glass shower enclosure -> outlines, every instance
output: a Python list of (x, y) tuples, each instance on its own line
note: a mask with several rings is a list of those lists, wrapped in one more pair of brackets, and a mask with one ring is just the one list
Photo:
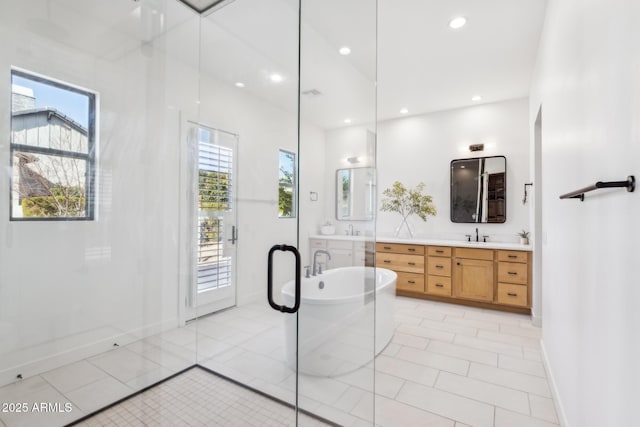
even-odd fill
[[(0, 71), (5, 77), (0, 88), (0, 157), (5, 169), (0, 181), (0, 291), (0, 401), (27, 406), (0, 413), (0, 425), (63, 425), (85, 419), (111, 404), (192, 369), (199, 369), (280, 403), (282, 425), (374, 424), (374, 357), (386, 344), (387, 336), (374, 329), (376, 317), (391, 313), (376, 307), (386, 297), (377, 290), (383, 279), (374, 269), (375, 219), (336, 219), (336, 170), (369, 167), (371, 183), (351, 190), (353, 201), (375, 195), (376, 51), (376, 2), (371, 0), (239, 0), (219, 2), (200, 14), (179, 0), (5, 0), (0, 7)], [(57, 410), (34, 412), (33, 405), (45, 402)], [(331, 222), (336, 234), (320, 234), (321, 226)], [(337, 130), (349, 125), (349, 138)], [(168, 397), (161, 406), (176, 404)]]

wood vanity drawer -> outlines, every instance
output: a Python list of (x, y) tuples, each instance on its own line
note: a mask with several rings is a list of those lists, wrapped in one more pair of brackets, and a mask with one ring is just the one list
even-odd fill
[(424, 274), (412, 273), (401, 272), (397, 272), (397, 276), (398, 275), (396, 288), (398, 289), (412, 291), (421, 293), (425, 291), (424, 280)]
[(451, 258), (435, 257), (428, 257), (427, 264), (427, 271), (429, 275), (446, 276), (451, 276)]
[(498, 253), (498, 261), (515, 262), (520, 263), (524, 263), (528, 262), (528, 252), (520, 251), (509, 251), (499, 250)]
[(527, 299), (527, 286), (504, 283), (498, 283), (498, 292), (497, 299), (498, 303), (502, 304), (519, 306), (526, 307), (528, 306)]
[(460, 258), (472, 259), (481, 260), (494, 260), (494, 251), (489, 249), (462, 248), (455, 248), (455, 257)]
[(451, 296), (451, 277), (446, 277), (429, 275), (427, 278), (427, 287), (426, 292), (432, 294), (447, 296)]
[(430, 246), (427, 249), (427, 253), (429, 256), (444, 257), (451, 257), (451, 255), (452, 251), (450, 247)]
[(376, 266), (378, 267), (387, 268), (396, 271), (415, 273), (424, 273), (424, 261), (425, 257), (421, 255), (410, 255), (391, 253), (376, 253)]
[(384, 252), (404, 254), (424, 255), (424, 246), (418, 245), (397, 244), (393, 243), (381, 243), (377, 242), (376, 245), (376, 252)]
[(523, 264), (507, 262), (498, 262), (498, 282), (502, 282), (520, 284), (526, 285), (528, 276), (527, 272), (528, 268), (528, 264)]

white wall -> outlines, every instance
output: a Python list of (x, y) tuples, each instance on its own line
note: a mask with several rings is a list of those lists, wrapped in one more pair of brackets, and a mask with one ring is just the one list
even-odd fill
[[(206, 76), (197, 77), (199, 27), (196, 15), (187, 10), (189, 19), (152, 43), (141, 45), (106, 27), (99, 40), (119, 40), (120, 51), (94, 52), (43, 36), (22, 23), (19, 12), (32, 19), (48, 9), (35, 3), (24, 6), (14, 0), (11, 12), (0, 17), (0, 72), (8, 78), (10, 66), (14, 65), (99, 92), (98, 220), (85, 222), (8, 222), (9, 209), (0, 209), (0, 385), (13, 381), (18, 373), (26, 377), (112, 348), (114, 341), (122, 345), (138, 338), (179, 325), (189, 279), (185, 261), (192, 248), (183, 245), (193, 230), (188, 227), (186, 167), (187, 155), (186, 132), (190, 120), (239, 134), (238, 217), (239, 236), (237, 266), (238, 304), (258, 300), (266, 304), (266, 263), (268, 247), (277, 243), (296, 243), (297, 219), (278, 219), (278, 148), (297, 151), (297, 111), (285, 111), (236, 88)], [(301, 128), (300, 226), (303, 231), (318, 225), (322, 216), (321, 202), (310, 202), (308, 193), (315, 190), (323, 201), (323, 180), (324, 132), (303, 121)], [(0, 85), (0, 135), (9, 135), (11, 86)], [(294, 276), (291, 259), (282, 255), (275, 282), (279, 284)], [(0, 200), (9, 201), (9, 170), (0, 175)], [(9, 143), (0, 137), (0, 161), (9, 166)], [(304, 260), (308, 241), (306, 235), (299, 240)], [(77, 23), (88, 17), (70, 14), (63, 16)], [(113, 5), (125, 8), (130, 3), (123, 1)]]
[[(378, 198), (382, 198), (382, 192), (396, 181), (400, 181), (411, 188), (423, 181), (426, 185), (426, 192), (432, 196), (438, 211), (437, 216), (429, 218), (426, 223), (414, 216), (410, 218), (411, 226), (418, 235), (437, 238), (464, 239), (464, 235), (475, 233), (475, 224), (453, 224), (450, 219), (450, 163), (453, 159), (483, 156), (504, 155), (507, 160), (507, 221), (503, 224), (478, 224), (479, 233), (489, 235), (492, 241), (518, 242), (517, 232), (523, 229), (530, 229), (529, 209), (522, 204), (523, 185), (529, 178), (528, 111), (528, 99), (514, 100), (385, 121), (378, 124), (377, 133)], [(350, 127), (327, 132), (327, 168), (348, 167), (345, 160), (348, 155), (364, 155), (363, 127)], [(376, 230), (377, 236), (392, 233), (401, 220), (397, 213), (378, 212)], [(482, 152), (470, 153), (467, 146), (483, 142), (486, 149)], [(336, 219), (332, 200), (325, 208), (325, 216)], [(332, 181), (327, 181), (329, 192), (335, 197)], [(345, 227), (340, 223), (339, 230)]]
[[(239, 135), (238, 218), (237, 274), (238, 290), (237, 296), (239, 305), (255, 301), (266, 303), (267, 254), (271, 246), (282, 243), (297, 245), (297, 222), (300, 221), (300, 249), (303, 262), (308, 258), (307, 252), (308, 242), (306, 230), (317, 228), (322, 214), (321, 201), (324, 197), (322, 183), (324, 164), (316, 160), (324, 158), (323, 131), (311, 124), (303, 122), (301, 126), (302, 150), (298, 152), (297, 141), (297, 113), (280, 109), (242, 90), (202, 75), (201, 80), (202, 91), (200, 109), (200, 121), (204, 124)], [(278, 194), (279, 148), (297, 153), (300, 161), (299, 204), (298, 218), (278, 218)], [(274, 269), (274, 284), (281, 284), (294, 277), (293, 259), (290, 255), (278, 254), (276, 260), (280, 260)], [(309, 195), (311, 191), (318, 192), (319, 201), (311, 202)], [(279, 295), (279, 289), (275, 288), (274, 295)]]
[(638, 309), (640, 268), (637, 246), (640, 236), (640, 193), (626, 193), (623, 189), (587, 193), (585, 201), (559, 199), (559, 195), (594, 183), (599, 180), (623, 180), (628, 175), (640, 176), (640, 42), (640, 4), (634, 1), (618, 0), (555, 0), (549, 2), (532, 92), (529, 124), (533, 130), (538, 108), (542, 105), (542, 183), (543, 341), (547, 362), (559, 400), (565, 424), (578, 427), (637, 425), (637, 407), (640, 397), (640, 314)]
[[(42, 36), (27, 23), (46, 12), (46, 8), (35, 3), (19, 7), (0, 18), (0, 72), (6, 78), (0, 88), (0, 136), (0, 160), (6, 169), (10, 163), (8, 138), (10, 127), (10, 66), (16, 66), (99, 92), (97, 220), (93, 221), (9, 222), (8, 209), (0, 209), (0, 385), (13, 380), (20, 372), (24, 377), (111, 348), (114, 342), (123, 345), (136, 338), (178, 325), (178, 163), (181, 113), (195, 110), (197, 74), (163, 52), (172, 50), (172, 34), (144, 47), (120, 34), (105, 32), (103, 38), (118, 37), (126, 53), (87, 51), (72, 46), (68, 41)], [(6, 208), (9, 198), (9, 173), (0, 174), (0, 204)], [(197, 41), (197, 27), (186, 22), (183, 34), (187, 40)], [(73, 28), (62, 34), (72, 37)]]

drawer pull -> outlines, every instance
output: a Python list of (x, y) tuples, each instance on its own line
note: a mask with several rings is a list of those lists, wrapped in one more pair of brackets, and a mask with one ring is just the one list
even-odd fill
[(413, 266), (417, 265), (416, 264), (415, 262), (408, 262), (408, 265)]
[(387, 246), (382, 247), (386, 250), (391, 250), (391, 247)]
[(508, 296), (513, 297), (517, 297), (517, 294), (515, 293), (507, 293)]
[(435, 250), (436, 253), (444, 253), (444, 251), (442, 250)]
[(435, 286), (439, 288), (443, 288), (444, 286), (443, 284), (437, 283)]
[(512, 259), (516, 259), (517, 257), (517, 255), (508, 255), (508, 258)]
[(408, 248), (408, 251), (413, 252), (417, 251), (416, 250), (415, 248)]
[(411, 280), (408, 280), (408, 283), (411, 284), (415, 284), (415, 281)]
[(442, 265), (436, 265), (435, 267), (439, 269), (441, 269), (445, 267)]
[(384, 263), (391, 263), (391, 261), (389, 260), (383, 260)]
[(508, 272), (509, 275), (516, 275), (519, 273), (515, 272)]

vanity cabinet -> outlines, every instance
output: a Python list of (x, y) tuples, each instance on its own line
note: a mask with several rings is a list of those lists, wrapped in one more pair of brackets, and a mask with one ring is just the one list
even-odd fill
[(377, 242), (376, 247), (376, 266), (391, 269), (399, 275), (396, 289), (398, 295), (444, 301), (517, 312), (528, 312), (531, 305), (531, 273), (532, 257), (529, 251), (405, 244)]
[(492, 302), (494, 298), (494, 251), (485, 249), (463, 248), (455, 248), (455, 256), (454, 260), (455, 264), (454, 296), (458, 298), (488, 302)]
[[(371, 262), (367, 263), (367, 242), (361, 241), (311, 238), (309, 243), (310, 251), (310, 255), (309, 265), (313, 265), (313, 256), (316, 250), (320, 249), (325, 250), (331, 254), (331, 260), (324, 254), (319, 254), (317, 258), (318, 262), (322, 264), (324, 270), (328, 269), (352, 266), (358, 266), (371, 265)], [(372, 251), (370, 247), (369, 253)]]
[(400, 290), (423, 293), (425, 290), (425, 254), (424, 246), (415, 245), (376, 243), (376, 266), (380, 266), (395, 271), (398, 275), (396, 287)]
[(497, 299), (500, 304), (524, 307), (528, 307), (530, 305), (528, 287), (530, 272), (527, 253), (522, 253), (514, 251), (498, 251), (498, 278)]
[(430, 294), (444, 296), (452, 296), (452, 282), (451, 275), (452, 269), (451, 248), (443, 247), (427, 247), (427, 269), (426, 286), (425, 293)]

